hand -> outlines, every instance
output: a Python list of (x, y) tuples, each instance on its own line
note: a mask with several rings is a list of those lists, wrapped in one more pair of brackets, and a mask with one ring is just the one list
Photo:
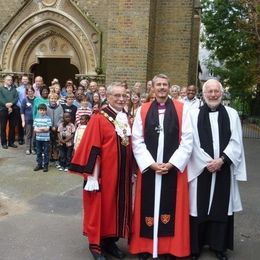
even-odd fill
[(150, 168), (154, 170), (156, 173), (161, 175), (166, 174), (168, 173), (169, 169), (173, 167), (172, 164), (168, 163), (152, 163), (154, 164), (150, 165)]
[(158, 172), (156, 171), (161, 171), (160, 164), (158, 163), (154, 163), (150, 165), (150, 168), (155, 171)]
[(211, 161), (207, 164), (207, 168), (209, 172), (213, 173), (221, 169), (221, 168), (224, 163), (222, 159), (220, 158), (216, 159), (215, 159)]
[(22, 121), (22, 126), (24, 129), (25, 125), (25, 121)]
[(162, 165), (163, 171), (169, 172), (168, 171), (173, 168), (173, 165), (172, 164), (168, 162), (169, 163), (163, 163)]

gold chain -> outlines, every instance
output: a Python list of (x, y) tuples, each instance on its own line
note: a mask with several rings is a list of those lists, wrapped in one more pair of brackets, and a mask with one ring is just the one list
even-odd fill
[[(122, 128), (119, 124), (118, 122), (117, 122), (110, 116), (105, 112), (103, 111), (101, 111), (101, 114), (105, 116), (115, 127), (118, 126), (121, 130)], [(129, 138), (126, 133), (127, 133), (126, 129), (123, 129), (123, 132), (124, 136), (122, 137), (120, 136), (122, 140), (121, 139), (121, 144), (125, 146), (129, 145)]]

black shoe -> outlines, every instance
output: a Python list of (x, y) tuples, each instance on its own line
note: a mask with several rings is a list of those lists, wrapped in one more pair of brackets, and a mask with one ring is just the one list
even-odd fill
[(103, 254), (90, 250), (91, 253), (95, 260), (106, 260), (106, 258)]
[(23, 145), (25, 143), (24, 140), (20, 140), (18, 141), (19, 145)]
[(17, 148), (18, 146), (13, 143), (11, 144), (8, 145), (8, 146), (13, 148)]
[(191, 256), (191, 260), (198, 260), (199, 259), (199, 255), (195, 254), (192, 254)]
[(113, 256), (119, 259), (122, 259), (127, 255), (121, 251), (117, 246), (115, 242), (109, 242), (104, 244), (103, 243), (102, 248), (103, 250)]
[(138, 255), (138, 259), (141, 260), (147, 260), (150, 256), (150, 254), (148, 253), (139, 253)]
[(223, 252), (218, 251), (214, 251), (215, 255), (218, 260), (228, 260), (228, 259), (227, 255)]
[(8, 147), (5, 143), (4, 145), (2, 145), (3, 150), (4, 149), (8, 149)]
[(42, 169), (43, 169), (43, 167), (38, 165), (34, 168), (34, 171), (38, 171)]
[(43, 168), (43, 172), (48, 172), (48, 166), (46, 166)]
[(165, 260), (176, 260), (176, 257), (170, 254), (165, 254), (164, 257)]

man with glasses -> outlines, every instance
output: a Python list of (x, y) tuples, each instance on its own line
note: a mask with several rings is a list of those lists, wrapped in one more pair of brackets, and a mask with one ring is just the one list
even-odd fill
[(214, 79), (209, 79), (203, 86), (203, 96), (205, 103), (200, 109), (193, 110), (190, 115), (193, 132), (194, 147), (188, 167), (188, 174), (190, 201), (191, 245), (192, 259), (198, 259), (204, 245), (207, 245), (214, 252), (217, 259), (224, 260), (229, 259), (225, 253), (227, 249), (233, 250), (234, 212), (241, 211), (242, 207), (238, 187), (238, 181), (246, 181), (246, 172), (244, 152), (243, 147), (241, 126), (238, 114), (233, 108), (222, 106), (221, 102), (223, 95), (223, 88), (220, 82)]
[(131, 206), (131, 172), (132, 160), (130, 142), (131, 129), (130, 128), (128, 118), (123, 108), (126, 102), (126, 89), (119, 83), (112, 83), (107, 89), (107, 93), (108, 105), (99, 112), (92, 115), (80, 144), (79, 145), (71, 162), (70, 171), (82, 174), (84, 177), (83, 202), (84, 212), (83, 233), (88, 237), (89, 243), (89, 247), (94, 259), (106, 259), (104, 253), (108, 253), (117, 258), (123, 258), (125, 255), (117, 246), (115, 242), (120, 238), (128, 238), (130, 228)]
[[(18, 98), (18, 93), (15, 86), (13, 84), (13, 80), (12, 76), (8, 75), (7, 75), (4, 80), (4, 86), (0, 87), (0, 114), (1, 136), (1, 141), (2, 147), (3, 149), (7, 149), (9, 145), (9, 147), (17, 148), (17, 145), (14, 144), (15, 140), (15, 134), (16, 120), (18, 116), (20, 116), (18, 112), (19, 111), (17, 106), (16, 105)], [(7, 145), (7, 140), (6, 133), (7, 123), (9, 123), (8, 139), (8, 143)]]

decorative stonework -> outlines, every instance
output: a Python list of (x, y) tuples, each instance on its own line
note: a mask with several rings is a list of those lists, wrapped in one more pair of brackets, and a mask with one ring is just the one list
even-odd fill
[(52, 37), (49, 43), (49, 48), (51, 52), (56, 52), (57, 51), (58, 43), (56, 37)]
[(22, 71), (29, 71), (33, 64), (38, 63), (38, 59), (46, 57), (51, 58), (69, 58), (72, 64), (78, 68), (82, 67), (79, 61), (80, 59), (76, 51), (71, 43), (62, 35), (51, 29), (45, 28), (48, 31), (43, 33), (42, 34), (40, 30), (38, 37), (35, 37), (31, 44), (27, 46), (20, 50), (19, 55), (25, 58), (21, 62), (17, 61), (15, 69), (18, 70), (20, 67)]
[(56, 0), (42, 0), (43, 5), (48, 6), (48, 7), (52, 6), (56, 4)]
[[(11, 23), (1, 35), (1, 38), (4, 38), (0, 60), (3, 71), (22, 71), (29, 72), (31, 66), (38, 61), (38, 58), (51, 57), (63, 57), (70, 58), (72, 63), (79, 69), (80, 73), (85, 74), (96, 75), (95, 69), (100, 66), (99, 61), (101, 47), (100, 34), (93, 25), (88, 22), (80, 12), (71, 4), (69, 11), (62, 10), (65, 2), (67, 8), (71, 1), (54, 0), (45, 1), (43, 0), (39, 2), (31, 1), (19, 14), (19, 23), (15, 25)], [(28, 15), (28, 9), (34, 10), (38, 8), (36, 12), (35, 11)], [(46, 8), (41, 8), (42, 4)], [(84, 18), (86, 23), (83, 24)], [(56, 8), (52, 8), (55, 4)]]

